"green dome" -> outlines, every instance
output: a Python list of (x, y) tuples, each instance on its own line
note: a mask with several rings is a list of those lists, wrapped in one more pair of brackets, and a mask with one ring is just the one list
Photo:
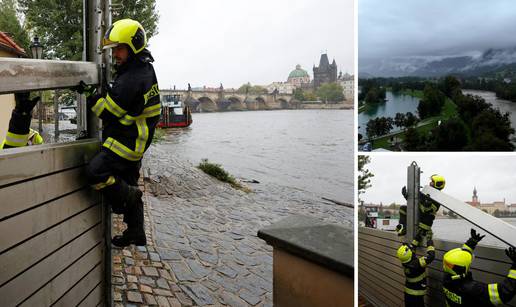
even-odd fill
[(307, 77), (309, 76), (307, 72), (308, 71), (303, 70), (299, 64), (297, 66), (296, 64), (296, 69), (291, 72), (288, 77), (288, 79), (294, 78), (298, 78)]

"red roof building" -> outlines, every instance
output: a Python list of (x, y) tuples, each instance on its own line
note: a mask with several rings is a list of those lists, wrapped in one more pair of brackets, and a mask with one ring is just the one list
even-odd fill
[(7, 33), (0, 31), (0, 52), (2, 51), (12, 55), (12, 56), (19, 57), (28, 57), (27, 54), (24, 49), (19, 46)]

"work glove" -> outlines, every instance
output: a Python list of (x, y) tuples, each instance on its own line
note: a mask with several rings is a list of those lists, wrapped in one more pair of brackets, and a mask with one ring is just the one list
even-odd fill
[(432, 239), (428, 239), (427, 242), (427, 247), (432, 246), (434, 246), (434, 243)]
[(72, 89), (80, 94), (83, 94), (88, 98), (92, 96), (96, 93), (96, 87), (92, 85), (87, 85), (85, 82), (81, 80), (78, 85)]
[(481, 235), (477, 233), (476, 233), (475, 229), (471, 229), (471, 236), (466, 243), (471, 249), (474, 249), (478, 243), (479, 242), (485, 237), (485, 235)]
[(511, 268), (513, 269), (516, 268), (516, 248), (511, 246), (505, 250), (506, 255), (511, 259), (513, 263)]
[(406, 186), (404, 186), (401, 191), (402, 194), (405, 199), (406, 200), (407, 200), (408, 194), (407, 195), (407, 190)]
[(24, 115), (30, 115), (33, 109), (40, 100), (41, 98), (38, 96), (31, 99), (29, 99), (30, 95), (30, 92), (22, 92), (18, 93), (15, 93), (15, 110), (20, 113)]

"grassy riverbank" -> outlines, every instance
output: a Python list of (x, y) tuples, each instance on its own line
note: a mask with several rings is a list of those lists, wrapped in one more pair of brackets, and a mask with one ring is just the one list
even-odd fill
[(229, 183), (233, 188), (241, 190), (248, 193), (252, 191), (249, 188), (244, 186), (240, 183), (231, 175), (219, 164), (212, 163), (207, 160), (209, 159), (202, 159), (201, 163), (197, 167), (207, 174), (223, 182)]

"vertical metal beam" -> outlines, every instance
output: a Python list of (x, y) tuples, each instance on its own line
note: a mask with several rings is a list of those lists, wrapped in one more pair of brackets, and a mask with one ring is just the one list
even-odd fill
[[(100, 66), (102, 63), (101, 43), (102, 35), (101, 23), (102, 19), (101, 0), (87, 0), (87, 19), (86, 17), (87, 25), (87, 41), (86, 49), (87, 61), (94, 62)], [(89, 110), (87, 110), (87, 129), (88, 137), (94, 138), (98, 138), (100, 125), (99, 119)], [(99, 76), (99, 80), (101, 80), (101, 76)], [(98, 71), (101, 75), (101, 70)]]
[(59, 139), (59, 115), (58, 100), (58, 96), (59, 92), (60, 91), (56, 90), (54, 92), (54, 120), (55, 128), (54, 139), (55, 143), (58, 143)]
[(406, 235), (408, 242), (412, 241), (415, 235), (417, 229), (417, 225), (419, 218), (419, 212), (418, 208), (419, 204), (420, 178), (420, 169), (415, 161), (410, 164), (407, 170), (407, 231)]

